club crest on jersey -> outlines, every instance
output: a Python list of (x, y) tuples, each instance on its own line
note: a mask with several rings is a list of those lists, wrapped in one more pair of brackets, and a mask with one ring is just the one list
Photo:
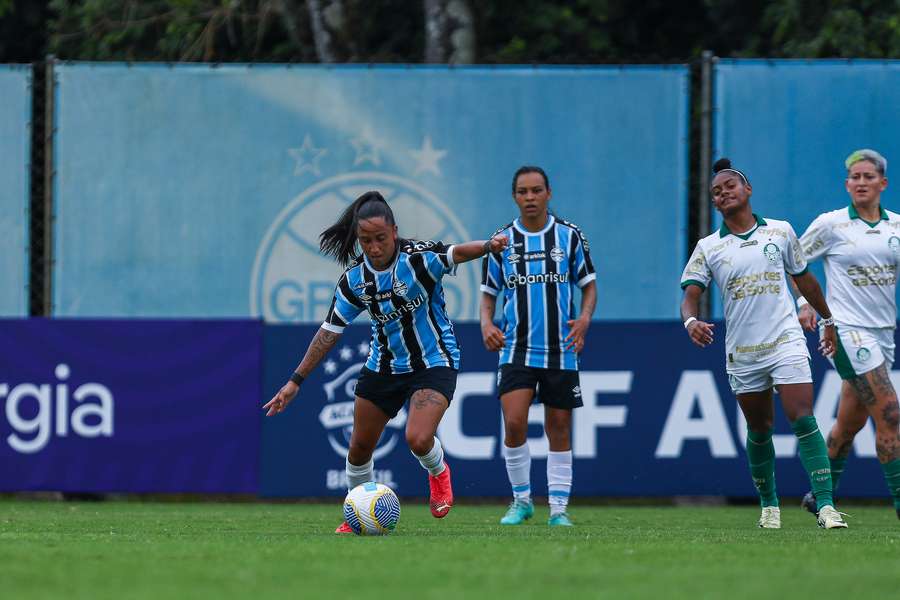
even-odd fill
[(557, 263), (561, 263), (565, 258), (565, 254), (563, 250), (558, 247), (554, 247), (550, 251), (550, 256), (553, 261)]
[(408, 290), (407, 285), (403, 281), (399, 280), (395, 280), (393, 283), (392, 289), (395, 295), (400, 296), (405, 296)]
[(763, 252), (766, 257), (771, 263), (775, 263), (779, 260), (780, 256), (780, 250), (776, 244), (770, 242), (763, 247)]
[(508, 255), (507, 256), (507, 261), (511, 264), (516, 264), (520, 261), (521, 257), (520, 255), (513, 252)]
[(862, 347), (857, 350), (856, 354), (858, 361), (864, 362), (868, 361), (872, 353), (866, 348)]
[(896, 254), (896, 253), (900, 252), (900, 239), (896, 236), (891, 236), (888, 241), (888, 245), (892, 252)]

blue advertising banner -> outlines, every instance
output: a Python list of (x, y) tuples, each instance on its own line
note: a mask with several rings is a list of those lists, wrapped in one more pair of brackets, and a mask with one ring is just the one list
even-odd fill
[[(601, 285), (597, 319), (676, 319), (679, 294), (676, 282), (686, 257), (688, 73), (686, 66), (501, 68), (273, 66), (180, 66), (66, 63), (56, 66), (56, 197), (54, 305), (58, 316), (260, 317), (271, 323), (321, 322), (341, 268), (318, 251), (318, 236), (362, 191), (380, 189), (394, 208), (402, 236), (451, 242), (485, 238), (519, 214), (511, 194), (512, 174), (523, 163), (544, 166), (553, 191), (552, 210), (581, 226), (590, 242)], [(454, 319), (477, 319), (479, 267), (470, 263), (447, 288), (448, 308)], [(633, 184), (635, 172), (652, 174)]]
[[(595, 323), (591, 329), (579, 379), (585, 405), (573, 414), (574, 494), (580, 496), (635, 496), (698, 495), (755, 496), (744, 449), (747, 429), (724, 375), (724, 335), (710, 348), (700, 349), (691, 344), (680, 323)], [(346, 491), (344, 464), (352, 421), (355, 379), (368, 351), (368, 327), (350, 327), (331, 355), (303, 385), (300, 395), (285, 413), (265, 419), (262, 431), (260, 485), (263, 496), (342, 496)], [(495, 393), (497, 355), (484, 350), (478, 325), (464, 323), (456, 327), (463, 355), (456, 393), (438, 432), (453, 472), (454, 489), (457, 496), (508, 496), (510, 492), (501, 450), (503, 432), (500, 408)], [(425, 496), (428, 492), (426, 474), (408, 450), (404, 437), (405, 411), (388, 425), (375, 453), (375, 477), (406, 496)], [(295, 368), (316, 328), (282, 325), (265, 329), (264, 400), (275, 393)], [(840, 487), (840, 496), (887, 496), (888, 492), (875, 453), (874, 431), (870, 422), (859, 434)], [(775, 437), (778, 489), (782, 496), (800, 496), (809, 489), (798, 455), (796, 440), (779, 408), (777, 412)], [(824, 358), (814, 357), (815, 413), (822, 431), (831, 430), (839, 396), (840, 380)], [(542, 428), (543, 409), (535, 404), (531, 411), (532, 486), (536, 494), (546, 493), (546, 459), (548, 447)], [(900, 384), (900, 372), (893, 372), (895, 386)]]
[(31, 76), (30, 66), (0, 66), (0, 158), (0, 252), (0, 317), (20, 317), (28, 314), (27, 291), (29, 172), (31, 96), (30, 92)]
[(256, 322), (96, 321), (21, 320), (0, 322), (0, 401), (5, 409), (0, 418), (0, 491), (53, 490), (80, 492), (127, 492), (256, 493), (258, 489), (261, 324)]
[[(900, 161), (900, 121), (896, 117), (900, 103), (900, 61), (834, 60), (719, 60), (715, 70), (715, 157), (729, 156), (736, 167), (746, 172), (753, 187), (752, 202), (755, 212), (763, 216), (789, 221), (800, 236), (818, 214), (848, 205), (851, 201), (844, 187), (846, 173), (843, 160), (853, 151), (862, 148), (876, 148), (892, 165)], [(885, 209), (900, 210), (900, 197), (893, 185), (881, 196)], [(715, 315), (722, 317), (721, 304), (717, 301)], [(822, 274), (817, 265), (814, 272)]]

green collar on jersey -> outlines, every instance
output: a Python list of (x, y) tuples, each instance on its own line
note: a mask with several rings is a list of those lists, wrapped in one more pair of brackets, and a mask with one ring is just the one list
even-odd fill
[[(724, 224), (724, 220), (719, 230), (720, 239), (732, 233), (725, 223)], [(753, 216), (756, 220), (757, 226), (766, 226), (767, 224), (765, 220), (754, 213), (753, 212)], [(757, 229), (753, 228), (746, 236), (737, 234), (733, 234), (739, 237), (743, 237), (745, 239)]]
[[(861, 218), (855, 206), (851, 203), (848, 208), (848, 212), (850, 219), (858, 219), (862, 221), (871, 227), (875, 227), (879, 221), (871, 222), (865, 220)], [(879, 206), (880, 216), (880, 220), (886, 221), (890, 219), (887, 213), (883, 208)]]

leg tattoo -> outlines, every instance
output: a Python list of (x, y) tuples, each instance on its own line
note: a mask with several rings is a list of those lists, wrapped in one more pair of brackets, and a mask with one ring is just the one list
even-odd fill
[[(869, 384), (864, 377), (860, 376), (849, 380), (848, 382), (854, 390), (860, 403), (865, 406), (868, 407), (875, 403), (875, 396), (873, 391)], [(883, 365), (879, 369), (884, 369)]]

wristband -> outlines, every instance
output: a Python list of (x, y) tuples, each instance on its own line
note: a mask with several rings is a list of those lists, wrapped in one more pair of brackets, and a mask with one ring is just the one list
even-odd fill
[(483, 249), (485, 254), (486, 255), (491, 253), (491, 241), (490, 239), (485, 241), (483, 245)]
[(831, 326), (835, 326), (834, 325), (835, 322), (833, 317), (830, 317), (825, 319), (821, 319), (818, 324), (819, 328), (823, 328)]
[(687, 329), (692, 322), (697, 321), (696, 317), (691, 316), (686, 320), (685, 320), (683, 324), (685, 329)]
[(300, 386), (303, 382), (305, 378), (300, 374), (297, 372), (293, 372), (290, 378), (290, 381), (294, 383), (298, 386)]
[(805, 305), (809, 304), (807, 298), (806, 300), (804, 296), (800, 296), (796, 299), (796, 303), (797, 309), (801, 309)]

